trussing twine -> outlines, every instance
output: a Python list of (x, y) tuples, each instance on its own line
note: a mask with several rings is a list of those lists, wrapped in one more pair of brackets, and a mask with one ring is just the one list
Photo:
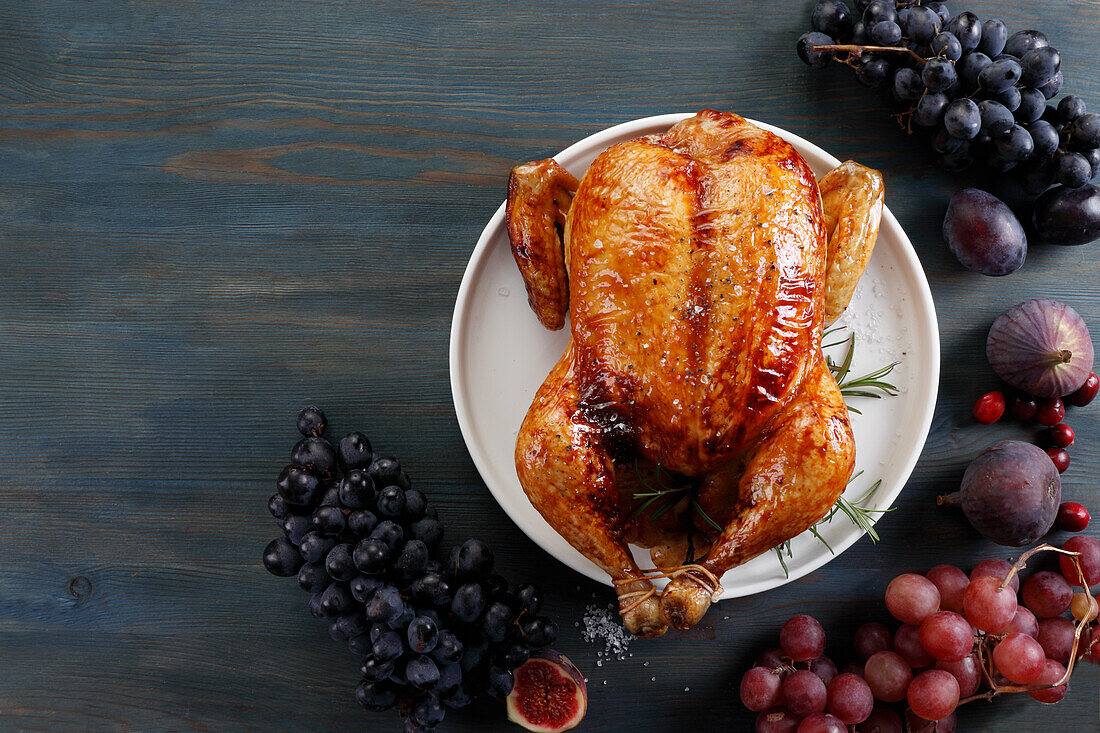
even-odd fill
[[(692, 563), (664, 570), (656, 568), (644, 571), (638, 576), (612, 580), (616, 590), (621, 586), (639, 581), (651, 580), (664, 577), (673, 580), (681, 576), (685, 576), (696, 583), (706, 591), (710, 597), (712, 602), (717, 602), (722, 594), (723, 589), (718, 578), (708, 569), (703, 565)], [(645, 590), (635, 591), (619, 595), (620, 608), (623, 603), (633, 600), (629, 605), (621, 610), (620, 614), (625, 616), (657, 593), (656, 589), (652, 587)]]

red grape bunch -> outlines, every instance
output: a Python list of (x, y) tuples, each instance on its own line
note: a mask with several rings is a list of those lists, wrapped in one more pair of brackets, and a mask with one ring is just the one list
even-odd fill
[[(901, 626), (894, 630), (879, 622), (864, 623), (856, 632), (853, 645), (858, 660), (840, 669), (825, 655), (826, 637), (821, 624), (808, 614), (791, 617), (780, 632), (780, 648), (766, 651), (743, 676), (740, 689), (742, 703), (757, 714), (755, 733), (952, 733), (956, 728), (956, 708), (969, 701), (1022, 691), (1041, 703), (1057, 703), (1065, 696), (1074, 663), (1081, 658), (1100, 663), (1100, 626), (1097, 622), (1097, 604), (1087, 587), (1100, 583), (1100, 540), (1080, 534), (1069, 539), (1061, 550), (1044, 544), (1024, 554), (1015, 565), (996, 559), (983, 561), (968, 575), (953, 565), (938, 565), (923, 575), (908, 572), (892, 579), (885, 592), (885, 605)], [(1044, 551), (1058, 552), (1059, 572), (1038, 571), (1021, 581), (1019, 572), (1031, 556)]]

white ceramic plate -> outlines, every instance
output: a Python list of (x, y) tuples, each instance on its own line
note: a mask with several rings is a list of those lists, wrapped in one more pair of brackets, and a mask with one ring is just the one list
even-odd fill
[[(565, 349), (569, 328), (550, 333), (541, 326), (527, 304), (525, 288), (510, 251), (502, 204), (488, 223), (474, 249), (458, 293), (450, 340), (450, 377), (457, 418), (474, 463), (496, 500), (523, 532), (562, 563), (591, 578), (611, 585), (606, 574), (572, 548), (534, 509), (521, 488), (514, 465), (513, 451), (518, 430), (536, 391)], [(880, 478), (883, 483), (865, 505), (884, 510), (896, 499), (917, 462), (933, 417), (939, 373), (939, 347), (936, 317), (929, 286), (909, 240), (890, 211), (885, 207), (875, 252), (847, 313), (840, 320), (858, 339), (851, 375), (861, 375), (894, 361), (901, 362), (888, 379), (901, 390), (897, 396), (880, 399), (852, 398), (849, 403), (863, 412), (851, 416), (857, 447), (856, 469), (864, 473), (852, 482), (844, 496), (854, 501)], [(774, 553), (767, 553), (726, 573), (722, 580), (726, 599), (771, 589), (813, 571), (856, 542), (863, 533), (841, 514), (819, 530), (834, 552), (807, 532), (792, 539), (788, 578)], [(612, 144), (665, 130), (689, 114), (671, 114), (640, 119), (612, 127), (585, 138), (553, 157), (579, 179), (597, 155)], [(772, 125), (754, 123), (790, 141), (819, 177), (839, 163), (837, 159), (805, 140)], [(634, 548), (641, 568), (653, 567), (646, 550)], [(826, 350), (836, 360), (843, 355), (843, 346)]]

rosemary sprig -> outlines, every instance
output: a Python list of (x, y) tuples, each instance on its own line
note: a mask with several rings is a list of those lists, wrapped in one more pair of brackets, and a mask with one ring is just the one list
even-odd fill
[[(896, 396), (899, 391), (896, 386), (884, 380), (901, 362), (896, 361), (863, 376), (848, 379), (855, 351), (855, 335), (853, 332), (848, 339), (821, 347), (840, 345), (845, 342), (849, 344), (848, 349), (842, 362), (838, 365), (827, 355), (826, 362), (844, 397), (866, 397), (878, 399), (884, 396)], [(863, 414), (856, 408), (848, 404), (848, 410), (857, 414)]]
[(785, 550), (788, 558), (793, 558), (791, 547), (791, 541), (788, 540), (780, 545), (773, 548), (776, 553), (780, 563), (784, 571), (785, 577), (789, 578), (789, 570), (783, 556), (783, 551)]
[[(896, 396), (899, 392), (897, 387), (884, 379), (901, 363), (896, 361), (860, 377), (849, 377), (854, 357), (856, 338), (854, 332), (847, 338), (823, 345), (823, 349), (848, 343), (848, 348), (840, 363), (835, 362), (831, 356), (826, 355), (826, 363), (845, 398), (866, 397), (878, 399), (884, 396)], [(874, 525), (879, 516), (894, 509), (875, 509), (865, 505), (881, 485), (881, 479), (872, 484), (864, 494), (852, 502), (841, 495), (831, 509), (823, 518), (809, 528), (810, 533), (835, 554), (833, 549), (821, 533), (820, 527), (832, 521), (835, 516), (842, 514), (871, 538), (873, 543), (881, 540)], [(783, 555), (785, 549), (787, 558), (792, 558), (790, 539), (774, 549), (787, 578), (790, 572)], [(838, 326), (825, 331), (822, 336), (822, 340), (844, 327)], [(849, 484), (856, 480), (864, 471), (860, 470), (849, 479)], [(849, 411), (861, 414), (859, 410), (848, 404)]]

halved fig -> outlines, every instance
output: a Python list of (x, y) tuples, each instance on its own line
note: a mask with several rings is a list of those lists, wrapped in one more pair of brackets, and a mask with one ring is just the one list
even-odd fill
[(557, 733), (575, 728), (584, 717), (587, 707), (587, 690), (583, 677), (575, 665), (564, 655), (552, 649), (542, 649), (532, 653), (530, 659), (514, 671), (515, 685), (506, 699), (507, 712), (509, 720), (534, 733)]

